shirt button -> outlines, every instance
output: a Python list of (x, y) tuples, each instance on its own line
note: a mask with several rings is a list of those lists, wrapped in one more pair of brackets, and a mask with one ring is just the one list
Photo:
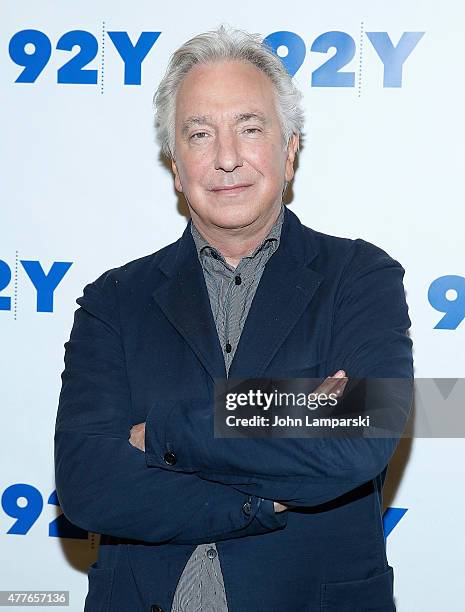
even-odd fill
[(230, 353), (232, 349), (232, 347), (230, 343), (228, 342), (225, 347), (227, 353)]
[(238, 275), (236, 275), (235, 278), (235, 283), (236, 285), (240, 285), (242, 281), (241, 277)]
[(165, 452), (164, 459), (165, 463), (171, 466), (175, 464), (177, 460), (175, 454), (172, 452), (167, 452), (166, 454)]
[(251, 503), (248, 501), (243, 504), (242, 509), (243, 513), (247, 515), (247, 516), (250, 515), (251, 511)]
[(209, 559), (214, 559), (217, 555), (217, 553), (215, 549), (211, 548), (209, 549), (208, 549), (206, 554)]

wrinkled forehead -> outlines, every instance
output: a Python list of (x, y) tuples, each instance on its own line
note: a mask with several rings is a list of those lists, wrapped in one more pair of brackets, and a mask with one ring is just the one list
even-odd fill
[(194, 122), (199, 122), (206, 119), (211, 122), (215, 121), (241, 121), (253, 119), (264, 123), (272, 121), (276, 118), (275, 98), (274, 85), (268, 76), (252, 64), (248, 62), (229, 61), (195, 65), (186, 75), (178, 88), (176, 96), (176, 125), (183, 130)]

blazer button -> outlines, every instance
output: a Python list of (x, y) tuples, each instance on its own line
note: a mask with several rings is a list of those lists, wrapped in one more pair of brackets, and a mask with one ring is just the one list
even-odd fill
[(164, 456), (164, 460), (166, 464), (171, 466), (176, 464), (177, 459), (176, 458), (175, 454), (172, 452), (166, 452)]
[(151, 607), (150, 612), (163, 612), (163, 611), (162, 607), (157, 604), (152, 604)]
[(242, 509), (243, 513), (247, 515), (247, 516), (250, 515), (251, 511), (251, 503), (248, 501), (243, 504)]

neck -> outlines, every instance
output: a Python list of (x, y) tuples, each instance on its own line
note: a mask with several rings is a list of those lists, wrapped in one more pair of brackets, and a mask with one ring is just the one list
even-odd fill
[(199, 216), (192, 209), (191, 212), (192, 221), (198, 230), (206, 240), (222, 254), (227, 262), (234, 267), (240, 262), (241, 258), (250, 254), (263, 241), (270, 231), (277, 219), (281, 211), (282, 203), (280, 202), (270, 210), (266, 218), (260, 217), (246, 227), (230, 228), (224, 228), (212, 225), (208, 225), (204, 224)]

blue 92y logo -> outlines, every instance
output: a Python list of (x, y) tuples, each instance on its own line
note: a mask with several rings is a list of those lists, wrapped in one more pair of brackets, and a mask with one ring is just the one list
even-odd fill
[[(356, 42), (350, 35), (342, 31), (330, 31), (317, 36), (309, 50), (314, 53), (327, 54), (330, 50), (335, 49), (335, 53), (318, 68), (312, 72), (311, 83), (312, 87), (355, 87), (355, 72), (341, 70), (354, 58), (356, 51)], [(395, 46), (387, 32), (365, 32), (384, 67), (383, 87), (401, 87), (404, 62), (409, 57), (425, 32), (404, 32)], [(264, 40), (281, 59), (289, 73), (294, 76), (303, 63), (306, 55), (306, 45), (302, 38), (294, 32), (280, 31), (269, 35)]]
[[(15, 520), (8, 530), (6, 534), (17, 535), (26, 535), (39, 518), (42, 512), (44, 504), (43, 496), (37, 488), (31, 485), (23, 483), (18, 483), (9, 486), (4, 491), (1, 500), (2, 508), (6, 515)], [(87, 532), (69, 522), (65, 515), (61, 513), (58, 517), (49, 523), (48, 534), (51, 537), (57, 537), (79, 539), (87, 539)], [(55, 490), (48, 498), (47, 503), (54, 506), (60, 506), (56, 492)]]
[[(123, 31), (103, 31), (101, 42), (91, 33), (84, 30), (72, 30), (63, 34), (56, 43), (55, 48), (63, 58), (63, 52), (70, 54), (78, 46), (78, 52), (65, 61), (57, 71), (57, 84), (98, 84), (98, 69), (88, 67), (101, 51), (103, 57), (103, 42), (106, 35), (113, 45), (107, 45), (105, 53), (116, 53), (123, 65), (123, 85), (141, 85), (142, 65), (157, 41), (161, 32), (143, 31), (133, 42), (127, 32)], [(351, 35), (342, 31), (328, 31), (319, 35), (309, 46), (310, 53), (331, 55), (326, 61), (312, 72), (310, 82), (312, 87), (355, 87), (355, 72), (344, 70), (357, 53), (357, 43)], [(51, 39), (43, 32), (33, 29), (26, 29), (13, 34), (9, 44), (9, 54), (12, 61), (23, 69), (17, 78), (15, 83), (34, 83), (47, 65), (54, 50)], [(364, 32), (383, 66), (383, 87), (401, 87), (404, 65), (425, 32), (403, 32), (398, 42), (394, 43), (387, 32)], [(264, 41), (280, 58), (292, 77), (297, 73), (306, 57), (308, 45), (299, 34), (288, 31), (277, 31), (265, 37)]]
[[(56, 50), (70, 52), (77, 46), (80, 50), (59, 68), (57, 74), (57, 82), (65, 84), (97, 84), (98, 70), (85, 68), (97, 55), (99, 51), (99, 44), (97, 38), (91, 33), (84, 30), (72, 30), (62, 35), (56, 43)], [(23, 68), (15, 83), (34, 83), (42, 72), (49, 61), (52, 53), (52, 43), (46, 34), (38, 30), (28, 29), (15, 33), (9, 42), (9, 54), (12, 61)], [(142, 32), (134, 44), (126, 32), (118, 31), (106, 32), (124, 65), (124, 85), (141, 85), (141, 67), (143, 61), (159, 37), (160, 32)]]
[[(53, 307), (54, 293), (57, 287), (71, 266), (73, 262), (63, 262), (57, 261), (53, 262), (48, 272), (45, 272), (40, 262), (36, 260), (19, 260), (17, 270), (20, 264), (28, 279), (32, 284), (36, 291), (36, 308), (37, 312), (53, 312)], [(12, 311), (12, 299), (11, 294), (13, 294), (16, 302), (17, 295), (16, 286), (17, 278), (12, 283), (12, 272), (10, 266), (4, 261), (0, 259), (0, 294), (13, 283), (15, 288), (11, 288), (10, 295), (0, 295), (0, 311)]]
[(435, 279), (430, 285), (428, 293), (428, 298), (429, 302), (434, 309), (445, 314), (434, 327), (436, 329), (443, 329), (454, 330), (458, 327), (465, 317), (465, 277), (454, 275), (447, 275)]

